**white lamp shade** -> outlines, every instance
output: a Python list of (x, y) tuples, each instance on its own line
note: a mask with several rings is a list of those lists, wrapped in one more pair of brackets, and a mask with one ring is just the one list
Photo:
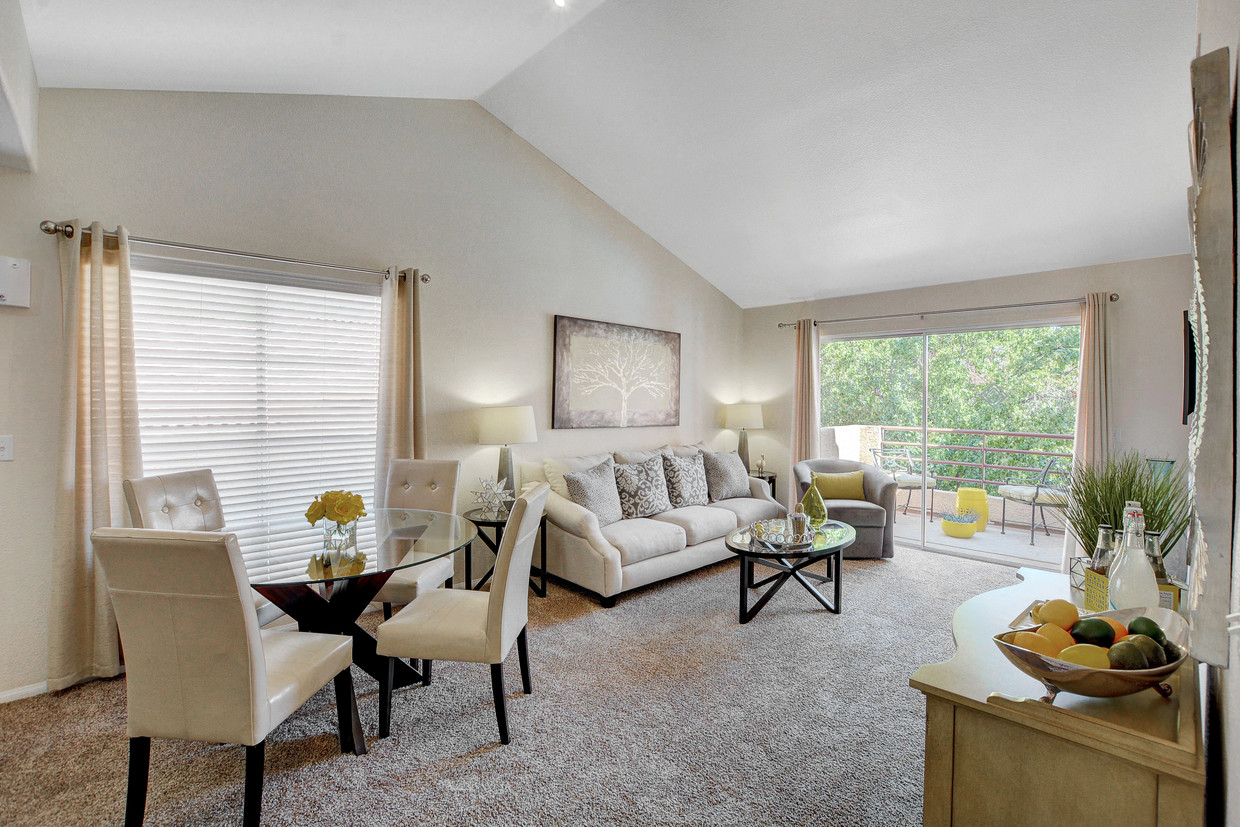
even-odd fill
[(537, 441), (537, 430), (532, 406), (483, 407), (479, 412), (479, 444), (494, 445), (532, 443)]
[(725, 421), (725, 428), (732, 429), (763, 429), (762, 409), (761, 405), (756, 403), (738, 403), (726, 406)]

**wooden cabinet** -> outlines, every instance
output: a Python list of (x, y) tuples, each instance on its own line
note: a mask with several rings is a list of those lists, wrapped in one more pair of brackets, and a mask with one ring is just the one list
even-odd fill
[(1098, 699), (1060, 693), (1052, 705), (1042, 702), (1043, 686), (1011, 665), (991, 640), (1036, 599), (1072, 598), (1067, 576), (1021, 568), (1019, 584), (980, 595), (959, 606), (952, 623), (958, 653), (946, 663), (923, 666), (913, 674), (910, 685), (926, 694), (926, 750), (923, 817), (925, 825), (989, 825), (1112, 824), (1130, 827), (1203, 824), (1204, 768), (1197, 700), (1196, 664), (1190, 659), (1168, 682), (1174, 689), (1168, 700), (1149, 690), (1120, 698)]

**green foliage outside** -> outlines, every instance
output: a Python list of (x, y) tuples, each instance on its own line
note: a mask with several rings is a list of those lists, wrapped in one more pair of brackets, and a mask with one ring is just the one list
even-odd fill
[[(1074, 427), (1078, 382), (1079, 326), (965, 332), (929, 336), (929, 428), (1023, 432), (1072, 435)], [(913, 443), (911, 456), (920, 461), (920, 433), (915, 430), (891, 430), (892, 426), (918, 427), (922, 415), (921, 336), (827, 342), (822, 345), (822, 426), (863, 425), (889, 426), (884, 439)], [(982, 453), (949, 446), (982, 446), (983, 435), (930, 433), (930, 473), (940, 478), (940, 488), (952, 490), (961, 485), (977, 485), (941, 479), (946, 477), (981, 478), (982, 469), (954, 463), (982, 461)], [(990, 436), (985, 437), (987, 464), (1042, 469), (1046, 458), (1005, 452), (1001, 449), (1034, 450), (1071, 454), (1071, 440)], [(986, 472), (986, 489), (993, 495), (997, 486), (1010, 478), (1033, 477), (1038, 472), (991, 469)], [(1056, 468), (1065, 474), (1047, 481), (1066, 484), (1070, 461), (1062, 460)]]

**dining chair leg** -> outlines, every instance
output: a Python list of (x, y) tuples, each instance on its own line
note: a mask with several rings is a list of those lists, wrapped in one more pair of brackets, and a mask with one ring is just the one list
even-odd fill
[(150, 737), (135, 737), (130, 739), (128, 781), (125, 816), (125, 827), (138, 827), (143, 823), (149, 775)]
[(422, 659), (421, 662), (422, 686), (430, 686), (433, 660), (431, 659)]
[(392, 604), (386, 602), (382, 604), (384, 620), (390, 620), (392, 616)]
[(387, 657), (386, 662), (386, 667), (381, 676), (379, 694), (379, 738), (387, 738), (390, 734), (390, 729), (392, 698), (395, 675), (395, 658)]
[(261, 820), (262, 797), (265, 753), (265, 739), (254, 746), (246, 746), (246, 759), (243, 822), (244, 827), (258, 827)]
[(453, 589), (453, 577), (448, 577), (444, 584), (444, 588), (449, 589)]
[(356, 755), (365, 754), (367, 750), (356, 700), (356, 695), (350, 668), (346, 668), (336, 675), (334, 679), (338, 717), (338, 731), (341, 753), (350, 752)]
[(529, 664), (527, 640), (527, 629), (524, 627), (517, 637), (517, 648), (523, 688), (523, 693), (527, 695), (532, 694), (531, 678)]
[(1001, 529), (1001, 534), (1005, 534), (1006, 520), (1006, 498), (1004, 498), (1002, 502)]
[(509, 736), (507, 720), (503, 670), (503, 663), (491, 664), (491, 674), (496, 714), (501, 744), (509, 744)]

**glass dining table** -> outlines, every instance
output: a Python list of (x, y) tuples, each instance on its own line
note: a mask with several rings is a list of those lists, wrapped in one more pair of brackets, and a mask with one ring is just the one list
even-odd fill
[[(394, 572), (429, 563), (468, 546), (478, 535), (477, 527), (470, 521), (454, 514), (416, 509), (388, 508), (372, 510), (360, 520), (358, 534), (365, 540), (358, 545), (367, 558), (359, 571), (321, 577), (322, 569), (311, 565), (311, 557), (322, 552), (320, 548), (306, 548), (303, 562), (294, 554), (291, 565), (269, 573), (251, 573), (251, 587), (294, 619), (302, 631), (350, 635), (353, 639), (353, 660), (356, 665), (378, 680), (386, 676), (387, 660), (377, 655), (375, 638), (357, 624), (358, 619)], [(394, 687), (408, 686), (421, 681), (421, 673), (408, 663), (395, 659)]]

